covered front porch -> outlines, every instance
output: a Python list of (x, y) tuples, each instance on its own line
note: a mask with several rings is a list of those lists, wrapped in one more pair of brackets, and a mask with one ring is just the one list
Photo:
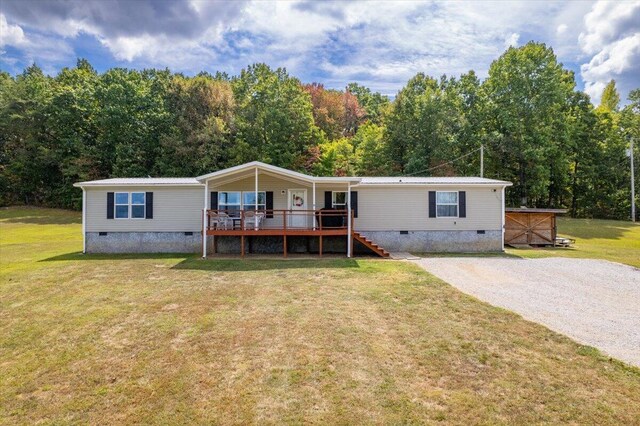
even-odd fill
[(204, 185), (203, 206), (202, 257), (218, 252), (218, 238), (238, 237), (241, 257), (245, 255), (245, 239), (250, 243), (256, 237), (268, 237), (282, 239), (282, 254), (286, 257), (288, 253), (288, 238), (303, 237), (317, 239), (318, 254), (322, 257), (324, 237), (344, 237), (346, 256), (351, 258), (353, 251), (354, 214), (357, 209), (357, 195), (353, 194), (351, 186), (358, 182), (358, 178), (346, 177), (314, 177), (258, 162), (254, 162), (198, 177)]
[[(352, 245), (351, 231), (354, 227), (351, 214), (351, 226), (348, 225), (349, 212), (344, 210), (325, 211), (321, 210), (247, 210), (242, 210), (236, 213), (223, 210), (207, 210), (207, 224), (206, 235), (213, 237), (213, 253), (217, 253), (217, 244), (216, 237), (229, 236), (235, 236), (240, 238), (241, 256), (245, 257), (245, 238), (249, 238), (249, 247), (252, 242), (251, 237), (282, 237), (282, 251), (285, 258), (289, 253), (287, 237), (317, 237), (319, 257), (323, 255), (323, 237), (347, 236), (347, 256), (351, 257)], [(263, 214), (264, 218), (260, 219)]]

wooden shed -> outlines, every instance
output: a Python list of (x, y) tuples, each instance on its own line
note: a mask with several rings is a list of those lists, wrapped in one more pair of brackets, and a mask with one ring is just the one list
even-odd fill
[(564, 209), (513, 208), (512, 208), (505, 208), (505, 244), (514, 245), (554, 245), (556, 240), (557, 232), (556, 215), (566, 213)]

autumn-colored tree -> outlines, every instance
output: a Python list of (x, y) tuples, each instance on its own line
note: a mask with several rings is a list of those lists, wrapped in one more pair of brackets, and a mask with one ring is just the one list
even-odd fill
[(304, 89), (309, 93), (313, 107), (313, 115), (315, 123), (325, 134), (329, 140), (334, 140), (340, 138), (344, 132), (343, 122), (346, 111), (342, 94), (338, 91), (325, 89), (323, 85), (318, 83), (313, 83), (304, 85)]
[(360, 106), (357, 98), (349, 92), (343, 92), (329, 89), (325, 89), (323, 85), (318, 83), (312, 83), (304, 86), (305, 90), (310, 94), (313, 107), (313, 114), (316, 125), (323, 130), (326, 136), (330, 140), (335, 140), (344, 137), (353, 136), (362, 122), (365, 115), (364, 111)]

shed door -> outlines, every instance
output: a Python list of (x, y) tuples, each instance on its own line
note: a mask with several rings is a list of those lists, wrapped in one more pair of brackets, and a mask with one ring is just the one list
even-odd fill
[(527, 244), (540, 245), (553, 244), (555, 237), (555, 214), (551, 213), (531, 213), (507, 212), (505, 216), (505, 244)]

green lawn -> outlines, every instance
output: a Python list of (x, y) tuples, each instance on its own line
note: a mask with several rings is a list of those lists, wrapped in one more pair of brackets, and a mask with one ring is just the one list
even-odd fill
[(79, 215), (58, 210), (0, 209), (0, 424), (141, 423), (166, 424), (203, 423), (347, 423), (548, 424), (634, 424), (640, 417), (640, 370), (602, 356), (596, 351), (502, 309), (494, 308), (462, 293), (407, 262), (368, 259), (282, 260), (202, 260), (195, 256), (82, 256)]
[(570, 248), (551, 248), (519, 249), (507, 248), (506, 253), (522, 257), (533, 258), (558, 256), (569, 257), (594, 258), (603, 259), (628, 264), (640, 268), (640, 224), (635, 224), (631, 222), (590, 219), (581, 219), (559, 218), (557, 227), (559, 235), (575, 239), (575, 245)]

